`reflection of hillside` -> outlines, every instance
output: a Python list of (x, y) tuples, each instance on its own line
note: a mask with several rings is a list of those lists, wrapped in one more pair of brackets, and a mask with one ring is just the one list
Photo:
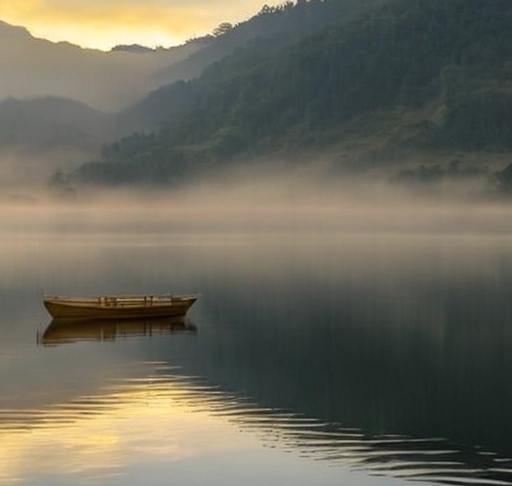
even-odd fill
[[(261, 288), (227, 289), (228, 297), (217, 296), (205, 301), (212, 324), (203, 326), (203, 336), (197, 358), (180, 361), (187, 370), (229, 390), (239, 391), (252, 397), (262, 406), (287, 409), (327, 422), (333, 422), (360, 429), (371, 435), (386, 433), (418, 437), (445, 437), (457, 443), (483, 447), (512, 457), (509, 425), (512, 421), (512, 394), (508, 385), (512, 362), (512, 346), (507, 321), (486, 319), (486, 315), (504, 313), (510, 304), (504, 294), (493, 294), (474, 282), (468, 282), (463, 292), (452, 292), (445, 301), (435, 281), (419, 284), (411, 280), (409, 287), (410, 295), (382, 297), (378, 284), (360, 290), (337, 286), (336, 290), (320, 289), (312, 299), (306, 287), (272, 293)], [(425, 305), (426, 295), (437, 293), (431, 301), (440, 307)]]
[[(263, 299), (265, 303), (252, 313), (245, 313), (252, 305), (243, 301), (238, 309), (229, 304), (222, 313), (224, 322), (232, 322), (239, 330), (218, 321), (208, 331), (217, 335), (219, 346), (200, 347), (192, 360), (173, 350), (173, 364), (180, 364), (187, 373), (202, 377), (226, 395), (250, 396), (258, 408), (256, 412), (220, 403), (217, 413), (228, 414), (244, 425), (266, 430), (265, 437), (274, 437), (281, 443), (319, 459), (342, 463), (378, 473), (464, 485), (468, 481), (500, 481), (504, 484), (512, 484), (512, 455), (509, 430), (512, 409), (506, 385), (509, 368), (503, 365), (504, 352), (509, 345), (500, 341), (501, 326), (467, 334), (462, 340), (456, 330), (447, 331), (442, 344), (428, 336), (421, 325), (404, 329), (383, 315), (377, 326), (361, 315), (368, 310), (364, 305), (333, 318), (329, 311), (329, 298), (319, 296), (309, 314), (301, 316), (301, 298), (286, 300), (297, 302), (297, 311), (285, 310), (292, 317), (289, 322), (273, 321), (269, 315), (278, 313), (282, 304), (268, 295)], [(352, 295), (349, 299), (353, 307), (357, 299)]]
[[(257, 281), (230, 287), (204, 289), (204, 313), (210, 319), (202, 327), (202, 338), (193, 357), (172, 349), (172, 363), (183, 367), (185, 373), (200, 376), (224, 392), (251, 397), (260, 409), (283, 410), (325, 424), (326, 435), (307, 432), (303, 446), (315, 451), (324, 442), (321, 454), (332, 459), (352, 457), (360, 467), (409, 475), (450, 476), (449, 481), (457, 483), (457, 474), (483, 482), (485, 478), (511, 483), (510, 461), (499, 462), (495, 457), (512, 458), (510, 427), (512, 420), (512, 394), (508, 385), (512, 362), (512, 352), (507, 317), (510, 305), (506, 294), (492, 290), (498, 285), (507, 288), (507, 276), (493, 286), (485, 279), (467, 277), (461, 283), (456, 275), (447, 275), (441, 285), (427, 269), (422, 273), (408, 275), (397, 285), (393, 275), (374, 275), (359, 286), (341, 277), (332, 287), (305, 285), (302, 279), (282, 288)], [(328, 434), (341, 430), (354, 430), (358, 437), (344, 450), (345, 436), (333, 447)], [(287, 429), (295, 437), (302, 435), (295, 425)], [(171, 355), (162, 350), (161, 357), (170, 359)]]
[(174, 333), (179, 332), (195, 332), (197, 327), (186, 318), (180, 317), (176, 318), (134, 319), (113, 320), (111, 319), (79, 320), (54, 319), (48, 326), (38, 341), (43, 345), (48, 346), (85, 341), (111, 341), (122, 338), (137, 336), (148, 336)]

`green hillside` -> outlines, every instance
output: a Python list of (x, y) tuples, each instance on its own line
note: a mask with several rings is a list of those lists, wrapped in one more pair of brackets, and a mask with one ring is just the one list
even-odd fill
[[(74, 176), (77, 180), (107, 183), (145, 182), (172, 182), (206, 167), (215, 167), (274, 153), (284, 157), (305, 153), (346, 151), (363, 147), (370, 154), (380, 150), (379, 162), (394, 159), (398, 153), (413, 150), (429, 154), (446, 153), (507, 153), (512, 147), (512, 4), (507, 0), (398, 0), (375, 8), (358, 17), (344, 17), (295, 43), (276, 48), (271, 39), (255, 40), (209, 68), (198, 79), (173, 85), (162, 92), (160, 108), (169, 107), (168, 123), (155, 133), (132, 135), (104, 148), (101, 159), (82, 166)], [(336, 1), (313, 2), (317, 8), (328, 8)], [(301, 2), (291, 9), (305, 8)]]
[(277, 52), (307, 36), (343, 19), (350, 19), (390, 0), (327, 0), (323, 1), (314, 0), (295, 3), (288, 1), (277, 7), (264, 6), (257, 15), (235, 26), (224, 24), (225, 29), (222, 34), (214, 38), (210, 36), (204, 40), (208, 44), (204, 48), (159, 73), (158, 79), (163, 86), (133, 106), (119, 114), (119, 125), (128, 129), (154, 128), (177, 119), (190, 104), (202, 86), (195, 84), (191, 90), (189, 84), (177, 83), (182, 80), (196, 78), (209, 66), (235, 52), (240, 55), (240, 47), (247, 46), (243, 56), (250, 63), (251, 53), (258, 49), (262, 51), (264, 56)]

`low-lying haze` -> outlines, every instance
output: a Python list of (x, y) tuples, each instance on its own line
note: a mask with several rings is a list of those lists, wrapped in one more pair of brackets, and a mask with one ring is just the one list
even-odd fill
[(421, 195), (416, 189), (361, 177), (331, 178), (311, 168), (304, 168), (292, 174), (276, 170), (264, 174), (254, 171), (243, 174), (219, 175), (217, 179), (195, 181), (187, 187), (157, 191), (144, 189), (102, 191), (97, 189), (83, 188), (78, 190), (76, 201), (53, 201), (49, 192), (10, 192), (4, 189), (2, 193), (2, 232), (29, 230), (36, 233), (57, 230), (64, 233), (93, 234), (106, 232), (110, 234), (155, 234), (206, 233), (275, 234), (300, 233), (314, 235), (338, 233), (379, 234), (493, 234), (509, 235), (512, 210), (508, 200), (488, 197), (483, 191), (475, 193), (470, 185), (461, 184), (441, 185)]

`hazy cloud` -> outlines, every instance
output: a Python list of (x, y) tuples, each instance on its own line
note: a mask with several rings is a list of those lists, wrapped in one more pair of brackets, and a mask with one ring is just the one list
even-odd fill
[[(244, 20), (258, 12), (264, 4), (263, 0), (244, 0), (237, 2), (230, 0), (108, 0), (44, 0), (1, 0), (0, 5), (0, 19), (10, 23), (27, 27), (33, 35), (55, 41), (67, 41), (84, 46), (107, 49), (114, 45), (124, 43), (138, 43), (148, 45), (175, 45), (193, 37), (203, 35), (212, 31), (220, 22), (227, 21), (234, 23)], [(267, 4), (280, 4), (274, 1)]]

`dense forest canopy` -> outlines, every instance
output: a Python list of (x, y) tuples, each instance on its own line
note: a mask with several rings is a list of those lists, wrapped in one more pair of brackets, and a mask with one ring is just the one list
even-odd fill
[(296, 19), (330, 18), (330, 22), (317, 22), (318, 28), (296, 42), (281, 42), (279, 36), (254, 39), (208, 69), (196, 80), (178, 82), (151, 95), (151, 104), (168, 113), (164, 125), (150, 133), (135, 133), (105, 147), (99, 160), (84, 165), (74, 175), (76, 180), (110, 183), (172, 181), (203, 168), (277, 152), (282, 154), (303, 149), (321, 149), (347, 138), (347, 127), (352, 127), (350, 136), (358, 135), (355, 121), (365, 119), (364, 130), (371, 134), (392, 133), (388, 144), (398, 147), (414, 147), (423, 150), (509, 151), (512, 146), (512, 3), (508, 0), (404, 0), (368, 3), (364, 10), (347, 15), (347, 6), (361, 2), (311, 0), (285, 4), (277, 9), (263, 8), (260, 16), (281, 16), (294, 13)]

